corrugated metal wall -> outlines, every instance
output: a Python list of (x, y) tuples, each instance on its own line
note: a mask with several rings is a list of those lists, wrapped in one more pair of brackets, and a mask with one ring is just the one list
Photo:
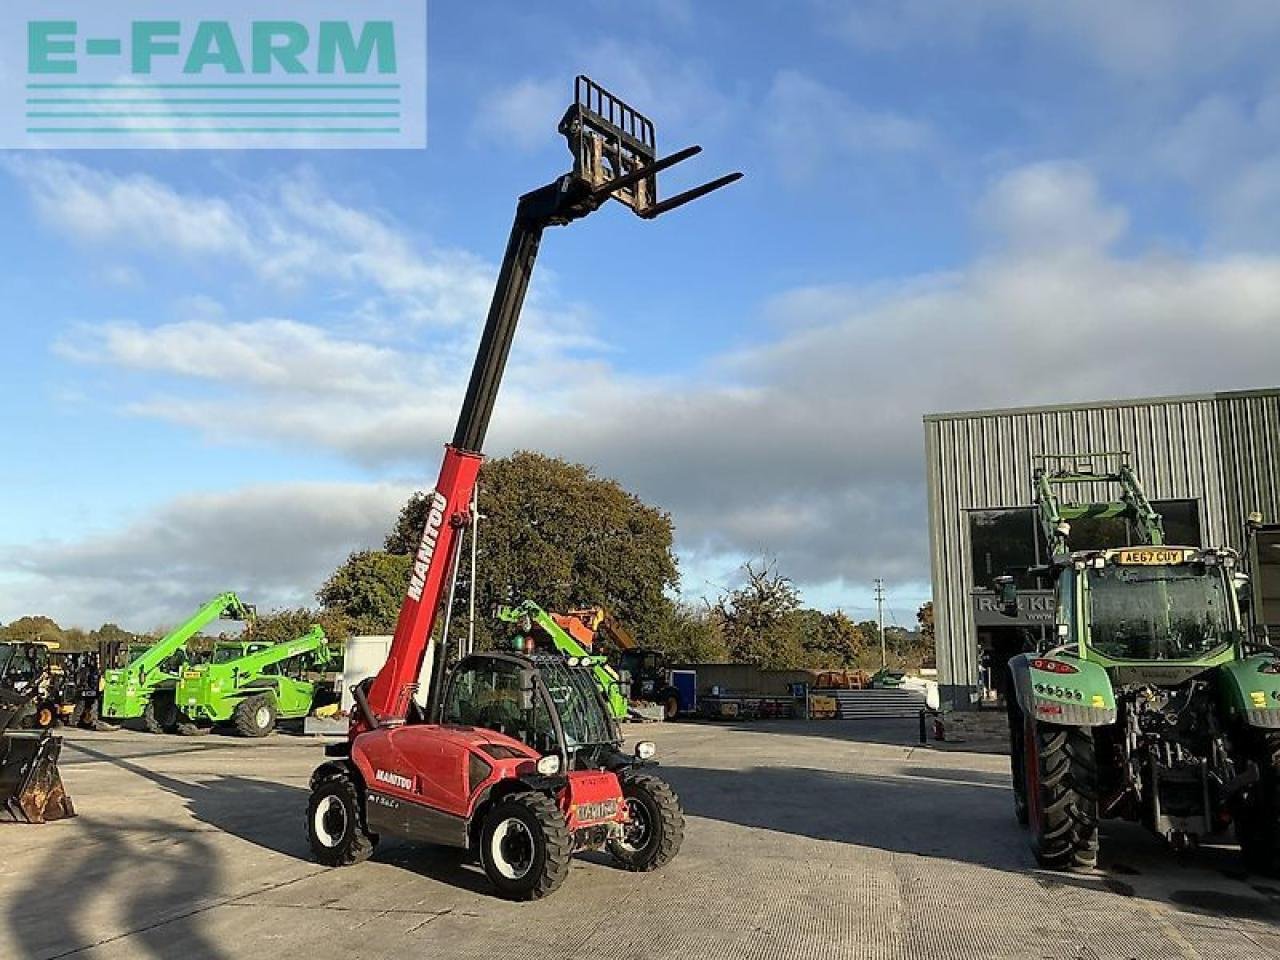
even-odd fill
[[(1204, 542), (1243, 548), (1243, 523), (1249, 510), (1260, 509), (1270, 518), (1280, 517), (1280, 391), (1274, 390), (1061, 407), (934, 415), (924, 418), (934, 609), (939, 676), (944, 698), (962, 709), (978, 682), (978, 649), (974, 623), (967, 510), (1030, 505), (1033, 455), (1126, 450), (1151, 499), (1198, 499)], [(1109, 499), (1113, 491), (1080, 489), (1081, 498)]]

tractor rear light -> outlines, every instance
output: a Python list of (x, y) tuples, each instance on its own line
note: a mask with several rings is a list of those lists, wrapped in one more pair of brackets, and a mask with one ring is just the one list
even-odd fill
[(1030, 666), (1034, 669), (1061, 675), (1078, 673), (1078, 668), (1058, 660), (1043, 658), (1036, 658), (1031, 661)]
[(559, 755), (554, 754), (541, 757), (537, 762), (536, 769), (539, 774), (545, 776), (552, 776), (558, 773), (561, 768), (561, 759)]

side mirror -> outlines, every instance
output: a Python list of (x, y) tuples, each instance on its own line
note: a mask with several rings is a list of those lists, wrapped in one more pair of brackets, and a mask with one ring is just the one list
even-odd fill
[(1005, 575), (997, 577), (993, 580), (1002, 614), (1006, 616), (1016, 616), (1018, 612), (1016, 583), (1013, 577)]

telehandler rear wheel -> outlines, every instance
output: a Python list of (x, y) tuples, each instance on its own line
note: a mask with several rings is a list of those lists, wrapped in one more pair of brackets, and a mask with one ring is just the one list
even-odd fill
[(1251, 870), (1271, 876), (1280, 876), (1280, 733), (1248, 730), (1244, 738), (1244, 752), (1246, 757), (1257, 765), (1260, 779), (1249, 788), (1245, 799), (1235, 818), (1236, 835), (1246, 863)]
[(1092, 730), (1042, 723), (1027, 717), (1024, 726), (1024, 760), (1028, 822), (1032, 850), (1041, 866), (1057, 870), (1076, 868), (1087, 869), (1096, 866), (1098, 850), (1097, 810), (1097, 767)]
[(277, 716), (276, 704), (272, 697), (264, 694), (248, 698), (236, 706), (233, 715), (233, 724), (240, 735), (251, 738), (267, 737), (275, 728)]
[(546, 794), (530, 791), (514, 794), (494, 805), (486, 815), (481, 829), (480, 850), (482, 865), (487, 876), (503, 897), (514, 900), (535, 900), (554, 892), (569, 873), (572, 843), (564, 817), (554, 802)]
[(321, 864), (333, 867), (351, 865), (368, 859), (376, 848), (377, 838), (366, 830), (362, 798), (352, 780), (346, 774), (335, 774), (320, 781), (313, 789), (308, 803), (307, 824), (308, 841), (313, 854)]
[(642, 872), (654, 870), (674, 859), (683, 841), (684, 818), (678, 797), (667, 783), (652, 774), (633, 772), (622, 775), (621, 781), (622, 790), (631, 821), (624, 827), (623, 839), (609, 841), (606, 848), (620, 866), (629, 871)]

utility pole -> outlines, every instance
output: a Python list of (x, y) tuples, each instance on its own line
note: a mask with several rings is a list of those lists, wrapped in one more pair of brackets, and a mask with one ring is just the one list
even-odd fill
[(887, 654), (884, 625), (883, 608), (884, 595), (883, 580), (876, 577), (875, 585), (877, 608), (877, 616), (881, 657), (881, 667), (883, 671), (887, 666)]

